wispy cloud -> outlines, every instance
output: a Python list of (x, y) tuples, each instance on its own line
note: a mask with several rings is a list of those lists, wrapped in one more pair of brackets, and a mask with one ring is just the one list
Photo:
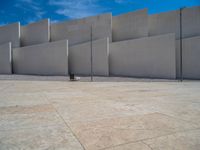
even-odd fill
[(37, 20), (41, 19), (46, 12), (42, 9), (41, 4), (40, 5), (39, 1), (33, 0), (16, 0), (19, 2), (15, 4), (15, 7), (20, 9), (24, 11), (25, 13), (29, 12), (27, 13), (33, 14), (29, 17), (27, 17), (27, 21), (25, 22), (29, 23), (33, 22)]
[(81, 18), (83, 17), (95, 15), (102, 12), (104, 10), (101, 6), (97, 4), (98, 0), (49, 0), (49, 5), (54, 6), (56, 6), (56, 12), (57, 14), (66, 16), (70, 18)]

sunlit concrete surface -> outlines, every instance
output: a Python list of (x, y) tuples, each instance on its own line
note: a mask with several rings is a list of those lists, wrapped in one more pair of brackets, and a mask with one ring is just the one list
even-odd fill
[(196, 81), (189, 81), (179, 82), (171, 80), (165, 80), (110, 78), (94, 78), (95, 82), (88, 82), (90, 78), (81, 78), (81, 82), (69, 82), (67, 77), (45, 77), (23, 76), (10, 76), (0, 75), (0, 149), (3, 150), (33, 150), (47, 150), (45, 149), (56, 150), (137, 150), (198, 150), (200, 143), (200, 82)]

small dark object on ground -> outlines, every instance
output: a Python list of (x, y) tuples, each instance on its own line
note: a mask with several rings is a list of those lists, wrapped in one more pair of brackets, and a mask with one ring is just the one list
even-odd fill
[(70, 74), (70, 81), (79, 81), (80, 79), (80, 77), (75, 77), (75, 75), (74, 74)]

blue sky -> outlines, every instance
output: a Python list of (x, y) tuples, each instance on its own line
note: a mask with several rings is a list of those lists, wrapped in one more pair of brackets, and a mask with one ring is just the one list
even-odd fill
[(23, 24), (34, 22), (40, 20), (44, 18), (50, 18), (52, 22), (56, 22), (66, 20), (80, 18), (104, 13), (108, 12), (112, 12), (113, 15), (117, 15), (123, 13), (132, 11), (144, 8), (148, 8), (150, 14), (162, 12), (179, 9), (179, 8), (184, 6), (188, 7), (195, 6), (200, 6), (200, 0), (0, 0), (0, 25), (2, 25), (19, 21)]

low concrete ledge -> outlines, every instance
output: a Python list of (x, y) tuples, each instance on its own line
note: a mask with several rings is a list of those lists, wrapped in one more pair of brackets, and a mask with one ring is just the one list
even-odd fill
[(17, 74), (38, 75), (68, 75), (68, 42), (67, 40), (64, 40), (60, 41), (31, 46), (19, 48), (14, 49), (13, 51), (14, 73)]
[(11, 54), (11, 44), (10, 42), (2, 45), (0, 45), (0, 74), (12, 74), (12, 69)]
[[(90, 75), (91, 73), (91, 43), (89, 42), (86, 43), (70, 47), (69, 50), (69, 68), (70, 73), (78, 75)], [(109, 65), (108, 61), (109, 53), (109, 40), (108, 38), (104, 38), (104, 39), (97, 40), (92, 42), (93, 52), (93, 75), (106, 76), (110, 75), (109, 74)]]

